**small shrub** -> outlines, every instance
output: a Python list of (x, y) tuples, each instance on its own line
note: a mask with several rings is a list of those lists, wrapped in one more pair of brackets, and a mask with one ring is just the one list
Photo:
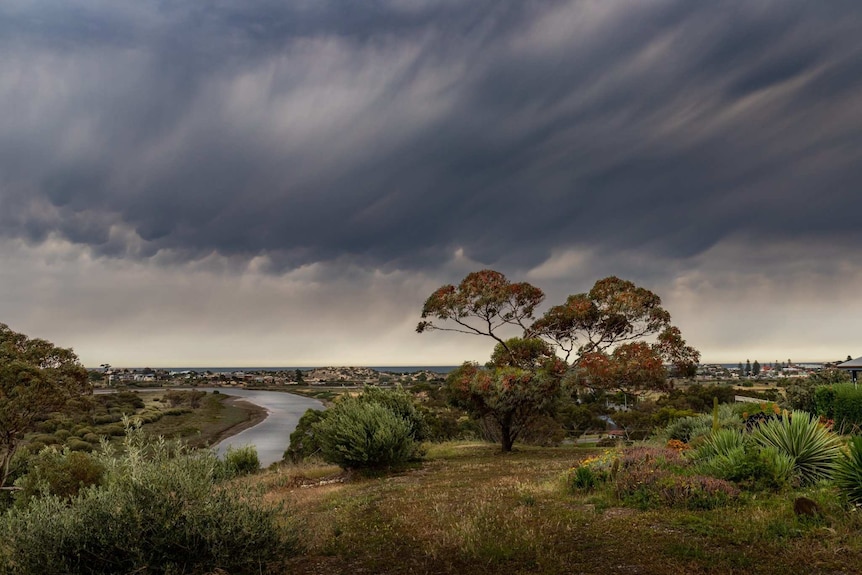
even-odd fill
[(75, 437), (70, 437), (66, 442), (66, 446), (70, 451), (90, 452), (94, 449), (92, 444), (79, 438)]
[(54, 436), (60, 441), (64, 441), (66, 440), (72, 435), (70, 431), (66, 429), (58, 429), (58, 430), (54, 432)]
[(692, 458), (698, 462), (697, 469), (699, 473), (732, 482), (749, 490), (777, 490), (786, 486), (790, 481), (793, 470), (793, 459), (785, 454), (780, 453), (774, 448), (763, 448), (755, 444), (748, 436), (732, 430), (720, 430), (708, 438), (700, 448), (692, 453)]
[(103, 414), (101, 415), (97, 415), (93, 417), (93, 422), (98, 425), (102, 425), (106, 424), (115, 423), (120, 421), (122, 417), (120, 414)]
[(87, 442), (92, 444), (96, 444), (100, 442), (100, 436), (94, 433), (88, 433), (84, 435), (82, 439)]
[(101, 429), (101, 432), (106, 435), (114, 437), (117, 437), (125, 435), (125, 427), (121, 424), (113, 424), (105, 427)]
[(849, 503), (856, 505), (862, 505), (862, 436), (856, 436), (850, 439), (847, 452), (842, 454), (838, 459), (834, 473), (834, 481), (839, 490)]
[(235, 477), (247, 475), (255, 473), (260, 470), (260, 463), (257, 452), (254, 446), (246, 446), (234, 449), (231, 445), (224, 454), (223, 467), (226, 477)]
[(16, 500), (23, 504), (32, 497), (52, 495), (68, 499), (77, 495), (82, 488), (101, 483), (105, 467), (95, 458), (83, 452), (69, 450), (45, 449), (30, 462), (28, 473), (16, 481), (16, 485), (22, 489), (16, 493)]
[(738, 497), (740, 490), (728, 482), (714, 478), (687, 474), (686, 468), (691, 464), (678, 450), (649, 447), (637, 447), (625, 451), (620, 458), (620, 468), (614, 483), (614, 489), (617, 496), (626, 503), (643, 508), (666, 506), (690, 509), (710, 509), (726, 505)]
[(598, 485), (600, 481), (599, 479), (590, 467), (578, 466), (580, 467), (575, 468), (572, 474), (570, 483), (572, 490), (578, 490), (591, 491)]
[[(661, 435), (665, 440), (677, 440), (687, 443), (691, 443), (697, 439), (709, 435), (713, 429), (713, 414), (703, 414), (691, 417), (683, 417), (670, 422)], [(738, 412), (738, 408), (731, 404), (721, 404), (718, 408), (718, 425), (720, 429), (740, 429), (743, 421)]]
[(406, 422), (410, 429), (410, 434), (414, 441), (420, 442), (426, 440), (428, 433), (428, 427), (421, 412), (417, 408), (411, 395), (399, 387), (395, 389), (383, 389), (366, 385), (362, 394), (355, 399), (362, 403), (373, 403), (381, 405)]
[(599, 484), (613, 478), (620, 466), (620, 452), (614, 449), (608, 449), (601, 454), (589, 457), (580, 461), (577, 466), (571, 469), (568, 480), (570, 488), (574, 490), (580, 489), (585, 490), (590, 490), (594, 488)]
[(61, 440), (53, 434), (36, 434), (31, 440), (31, 442), (38, 442), (44, 445), (56, 445), (61, 443)]
[(835, 462), (840, 453), (840, 443), (837, 437), (819, 423), (819, 419), (805, 412), (795, 410), (790, 417), (768, 421), (760, 425), (751, 437), (761, 446), (773, 449), (793, 460), (793, 471), (802, 484), (810, 484), (822, 479), (827, 479), (831, 477)]

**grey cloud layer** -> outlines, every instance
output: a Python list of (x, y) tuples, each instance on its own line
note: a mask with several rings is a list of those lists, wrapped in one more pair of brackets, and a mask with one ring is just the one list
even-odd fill
[(220, 2), (198, 3), (110, 2), (6, 3), (0, 10), (0, 206), (0, 234), (39, 243), (53, 233), (112, 257), (198, 259), (213, 253), (244, 259), (265, 253), (277, 270), (346, 256), (375, 266), (414, 267), (441, 261), (458, 249), (482, 264), (534, 267), (560, 248), (589, 244), (601, 250), (642, 249), (670, 258), (696, 256), (731, 235), (756, 241), (859, 239), (862, 118), (858, 106), (862, 80), (862, 12), (854, 2), (809, 3), (799, 2), (458, 2), (422, 2)]

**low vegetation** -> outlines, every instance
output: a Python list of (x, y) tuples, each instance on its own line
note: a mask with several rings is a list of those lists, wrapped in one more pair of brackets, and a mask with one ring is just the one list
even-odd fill
[[(114, 453), (108, 444), (99, 456), (86, 465), (75, 452), (52, 454), (35, 471), (34, 483), (46, 489), (36, 497), (33, 489), (20, 492), (19, 504), (8, 510), (0, 522), (0, 572), (26, 574), (203, 573), (221, 570), (232, 573), (268, 573), (297, 550), (296, 529), (290, 529), (290, 519), (276, 507), (264, 503), (262, 499), (222, 483), (221, 479), (239, 474), (236, 466), (218, 460), (210, 450), (191, 451), (179, 444), (150, 440), (137, 427), (125, 436), (122, 452)], [(88, 470), (75, 490), (51, 476), (51, 471), (65, 468)]]

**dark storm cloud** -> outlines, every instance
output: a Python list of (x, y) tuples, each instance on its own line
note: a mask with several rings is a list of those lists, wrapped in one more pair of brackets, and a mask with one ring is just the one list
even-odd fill
[(751, 2), (402, 2), (108, 2), (8, 3), (0, 12), (0, 178), (0, 233), (38, 243), (53, 233), (112, 257), (200, 259), (214, 253), (243, 259), (266, 254), (276, 270), (345, 256), (372, 266), (415, 267), (450, 258), (459, 247), (475, 262), (536, 267), (556, 249), (587, 244), (603, 249), (646, 249), (670, 258), (696, 256), (730, 236), (761, 240), (859, 238), (862, 119), (857, 107), (862, 79), (862, 11), (853, 3)]

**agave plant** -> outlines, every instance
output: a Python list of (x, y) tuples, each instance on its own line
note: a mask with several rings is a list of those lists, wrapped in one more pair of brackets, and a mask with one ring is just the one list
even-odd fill
[(839, 438), (820, 425), (818, 420), (805, 411), (794, 411), (790, 417), (765, 422), (752, 434), (752, 438), (761, 446), (775, 449), (780, 453), (792, 458), (794, 473), (804, 485), (832, 477), (841, 446)]
[(749, 489), (780, 489), (789, 482), (792, 474), (794, 461), (791, 457), (780, 453), (773, 447), (763, 447), (755, 443), (750, 436), (739, 431), (730, 429), (722, 429), (711, 434), (698, 449), (690, 456), (698, 462), (696, 469), (699, 473), (745, 485)]
[(850, 440), (848, 452), (844, 454), (838, 459), (834, 474), (834, 479), (836, 484), (839, 489), (847, 498), (850, 503), (857, 505), (862, 504), (862, 436), (855, 436)]

